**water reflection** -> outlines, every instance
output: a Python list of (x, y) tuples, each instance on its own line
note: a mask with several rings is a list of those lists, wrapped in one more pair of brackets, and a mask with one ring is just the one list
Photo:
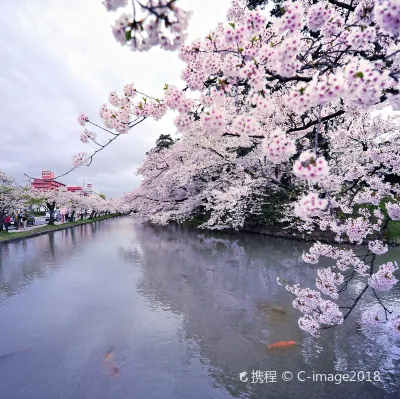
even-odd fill
[[(278, 276), (307, 285), (312, 284), (316, 267), (302, 263), (301, 256), (308, 244), (249, 235), (212, 234), (178, 227), (155, 227), (133, 224), (132, 218), (121, 218), (86, 225), (0, 246), (0, 319), (2, 323), (0, 346), (0, 397), (9, 399), (66, 398), (102, 399), (139, 397), (148, 399), (267, 398), (396, 398), (399, 387), (399, 350), (388, 336), (355, 329), (355, 319), (349, 319), (344, 328), (327, 330), (321, 339), (314, 340), (300, 332), (297, 325), (297, 312), (292, 309), (290, 295), (275, 283)], [(284, 370), (322, 373), (353, 370), (379, 370), (386, 375), (382, 384), (352, 383), (283, 382), (280, 377)], [(252, 370), (277, 371), (277, 382), (253, 384), (239, 381), (239, 373)], [(113, 361), (120, 371), (119, 378), (111, 378), (104, 370), (104, 356), (112, 347), (115, 354)], [(268, 351), (265, 344), (294, 339), (296, 346)], [(388, 294), (388, 299), (399, 301), (399, 291)], [(398, 249), (387, 254), (388, 259), (399, 255)], [(361, 306), (377, 306), (371, 298)], [(16, 351), (18, 355), (1, 358), (5, 354)], [(31, 347), (30, 352), (18, 352)]]
[[(316, 267), (303, 263), (301, 256), (309, 244), (250, 235), (231, 235), (202, 233), (173, 226), (165, 227), (141, 226), (136, 229), (136, 238), (143, 251), (142, 269), (143, 273), (138, 288), (152, 306), (170, 310), (184, 316), (184, 326), (181, 332), (183, 341), (195, 342), (203, 359), (208, 359), (210, 371), (218, 384), (226, 387), (234, 397), (244, 393), (258, 399), (266, 392), (262, 384), (243, 384), (238, 379), (239, 372), (257, 370), (295, 371), (306, 370), (311, 376), (314, 369), (318, 373), (348, 372), (352, 370), (379, 370), (385, 374), (382, 383), (359, 383), (340, 385), (316, 383), (312, 385), (298, 382), (269, 384), (268, 392), (271, 397), (305, 397), (312, 390), (312, 397), (321, 397), (329, 392), (328, 397), (356, 397), (375, 398), (384, 396), (383, 389), (394, 394), (400, 387), (398, 357), (387, 335), (357, 331), (354, 317), (349, 319), (343, 328), (327, 330), (320, 339), (315, 340), (302, 334), (297, 325), (298, 314), (291, 306), (291, 298), (286, 291), (276, 284), (277, 276), (306, 285), (313, 285)], [(274, 352), (266, 350), (264, 344), (284, 340), (294, 340), (300, 344), (296, 347)], [(121, 253), (126, 261), (131, 258), (133, 263), (137, 263), (137, 250), (133, 245), (130, 255), (126, 247)], [(285, 311), (265, 311), (264, 302)], [(398, 292), (386, 295), (386, 299), (399, 302)], [(369, 298), (361, 307), (371, 306), (373, 299)], [(188, 361), (197, 354), (194, 350), (188, 357)], [(356, 294), (350, 290), (349, 295)]]
[[(39, 236), (32, 239), (18, 241), (0, 245), (0, 300), (19, 293), (36, 279), (45, 279), (49, 272), (60, 269), (64, 264), (63, 262), (73, 253), (78, 254), (88, 241), (92, 239), (93, 229), (89, 234), (85, 224), (71, 229), (66, 229)], [(76, 234), (79, 234), (79, 245), (77, 245)]]

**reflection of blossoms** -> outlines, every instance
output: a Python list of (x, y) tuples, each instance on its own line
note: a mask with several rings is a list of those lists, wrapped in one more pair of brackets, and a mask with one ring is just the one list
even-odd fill
[(390, 328), (393, 333), (397, 334), (397, 336), (400, 336), (400, 315), (398, 314), (394, 315), (391, 315), (388, 321), (389, 328)]
[(384, 320), (377, 311), (373, 310), (368, 310), (362, 314), (362, 322), (367, 325), (376, 325), (374, 326), (381, 324)]
[(387, 262), (389, 263), (380, 265), (379, 270), (368, 279), (368, 284), (373, 288), (379, 291), (389, 291), (398, 281), (394, 276), (394, 272), (398, 269), (397, 262), (391, 263), (393, 262)]

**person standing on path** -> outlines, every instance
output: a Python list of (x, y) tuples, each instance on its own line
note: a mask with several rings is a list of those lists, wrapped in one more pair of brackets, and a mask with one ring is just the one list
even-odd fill
[(22, 217), (23, 225), (23, 229), (26, 230), (27, 225), (28, 217), (27, 213), (24, 213)]
[(19, 230), (20, 220), (20, 214), (21, 213), (17, 212), (15, 217), (15, 221), (14, 223), (16, 227), (17, 230)]
[(10, 216), (7, 214), (4, 219), (3, 221), (5, 228), (6, 232), (8, 232), (9, 227), (11, 220)]

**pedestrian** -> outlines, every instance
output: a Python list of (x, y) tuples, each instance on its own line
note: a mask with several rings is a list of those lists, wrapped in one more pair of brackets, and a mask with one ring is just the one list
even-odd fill
[(8, 232), (9, 227), (11, 220), (10, 216), (7, 214), (4, 219), (5, 220), (3, 220), (6, 232)]
[(27, 213), (24, 213), (22, 217), (23, 225), (24, 230), (26, 230), (27, 225), (28, 217)]
[(19, 212), (17, 212), (15, 217), (15, 221), (14, 223), (16, 227), (17, 230), (19, 230), (20, 220), (20, 216)]

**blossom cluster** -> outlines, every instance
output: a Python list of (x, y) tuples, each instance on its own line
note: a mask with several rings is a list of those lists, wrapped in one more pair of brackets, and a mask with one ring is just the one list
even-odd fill
[(344, 280), (344, 276), (340, 273), (333, 272), (330, 267), (323, 269), (319, 269), (317, 272), (316, 286), (321, 292), (337, 300), (339, 296), (337, 290), (337, 286), (343, 284)]
[(329, 174), (329, 167), (327, 162), (323, 156), (316, 157), (314, 152), (311, 150), (307, 150), (300, 155), (299, 159), (294, 162), (293, 169), (293, 173), (300, 179), (304, 180), (308, 180), (315, 183), (321, 180)]
[(306, 221), (311, 220), (312, 217), (321, 215), (327, 209), (328, 205), (328, 200), (320, 198), (317, 193), (312, 192), (301, 198), (295, 205), (294, 212), (296, 216)]
[(96, 133), (92, 132), (93, 131), (88, 131), (86, 128), (83, 133), (81, 135), (81, 142), (84, 143), (88, 143), (90, 139), (91, 140), (95, 140), (96, 138)]
[(398, 35), (400, 30), (400, 0), (381, 0), (375, 2), (374, 13), (375, 21), (379, 24), (383, 31), (394, 35)]
[(297, 285), (287, 285), (286, 289), (297, 297), (293, 300), (293, 307), (306, 315), (301, 317), (298, 322), (301, 329), (308, 332), (314, 336), (319, 336), (321, 325), (337, 325), (343, 323), (343, 315), (338, 306), (333, 302), (329, 300), (324, 300), (321, 296), (320, 292), (306, 288), (302, 289)]
[[(174, 0), (149, 0), (141, 2), (133, 0), (132, 4), (134, 15), (126, 13), (120, 15), (112, 27), (112, 32), (117, 42), (123, 46), (127, 45), (132, 51), (147, 51), (156, 46), (172, 51), (178, 49), (183, 43), (187, 36), (186, 31), (191, 13), (185, 11), (176, 5)], [(103, 4), (108, 11), (114, 11), (127, 5), (127, 0), (104, 0)], [(139, 9), (143, 12), (138, 17)]]
[(317, 242), (309, 249), (309, 253), (303, 254), (302, 258), (305, 262), (313, 264), (317, 264), (320, 257), (327, 257), (336, 260), (335, 267), (342, 271), (345, 271), (352, 267), (356, 272), (362, 276), (367, 276), (368, 265), (364, 262), (355, 254), (353, 250), (349, 249), (339, 249), (327, 244), (323, 244), (319, 242)]
[(387, 203), (386, 205), (386, 209), (391, 220), (397, 221), (400, 220), (400, 205), (396, 203)]
[(293, 33), (301, 29), (303, 25), (304, 11), (303, 5), (299, 2), (286, 1), (281, 6), (284, 11), (283, 16), (277, 21), (277, 26), (280, 32), (283, 33), (286, 31)]
[(88, 160), (87, 155), (87, 153), (83, 152), (81, 152), (74, 156), (73, 161), (73, 165), (76, 169), (78, 167), (86, 164)]
[(294, 140), (288, 138), (284, 131), (278, 128), (271, 134), (269, 138), (264, 140), (264, 151), (268, 159), (273, 163), (280, 164), (288, 160), (291, 156), (295, 154), (296, 150)]
[(343, 230), (347, 235), (351, 243), (356, 243), (361, 244), (368, 235), (372, 233), (372, 231), (369, 220), (363, 217), (359, 217), (353, 219), (349, 218), (343, 225)]
[(379, 270), (375, 273), (368, 279), (368, 283), (370, 286), (378, 291), (388, 291), (399, 281), (394, 277), (394, 273), (398, 268), (397, 263), (389, 262), (379, 266)]
[(309, 8), (307, 16), (307, 28), (313, 31), (319, 31), (323, 25), (324, 25), (326, 21), (329, 21), (333, 13), (333, 9), (325, 2), (321, 2), (313, 5)]
[(226, 115), (224, 111), (220, 109), (213, 109), (208, 112), (204, 113), (201, 118), (202, 118), (202, 126), (205, 132), (210, 134), (211, 133), (222, 133), (222, 132), (226, 125)]
[(371, 252), (377, 255), (382, 255), (388, 252), (388, 245), (379, 240), (373, 240), (375, 241), (371, 241), (368, 243), (368, 247)]
[(85, 114), (81, 113), (78, 118), (78, 123), (82, 126), (84, 126), (86, 122), (90, 121), (89, 120), (89, 119)]

